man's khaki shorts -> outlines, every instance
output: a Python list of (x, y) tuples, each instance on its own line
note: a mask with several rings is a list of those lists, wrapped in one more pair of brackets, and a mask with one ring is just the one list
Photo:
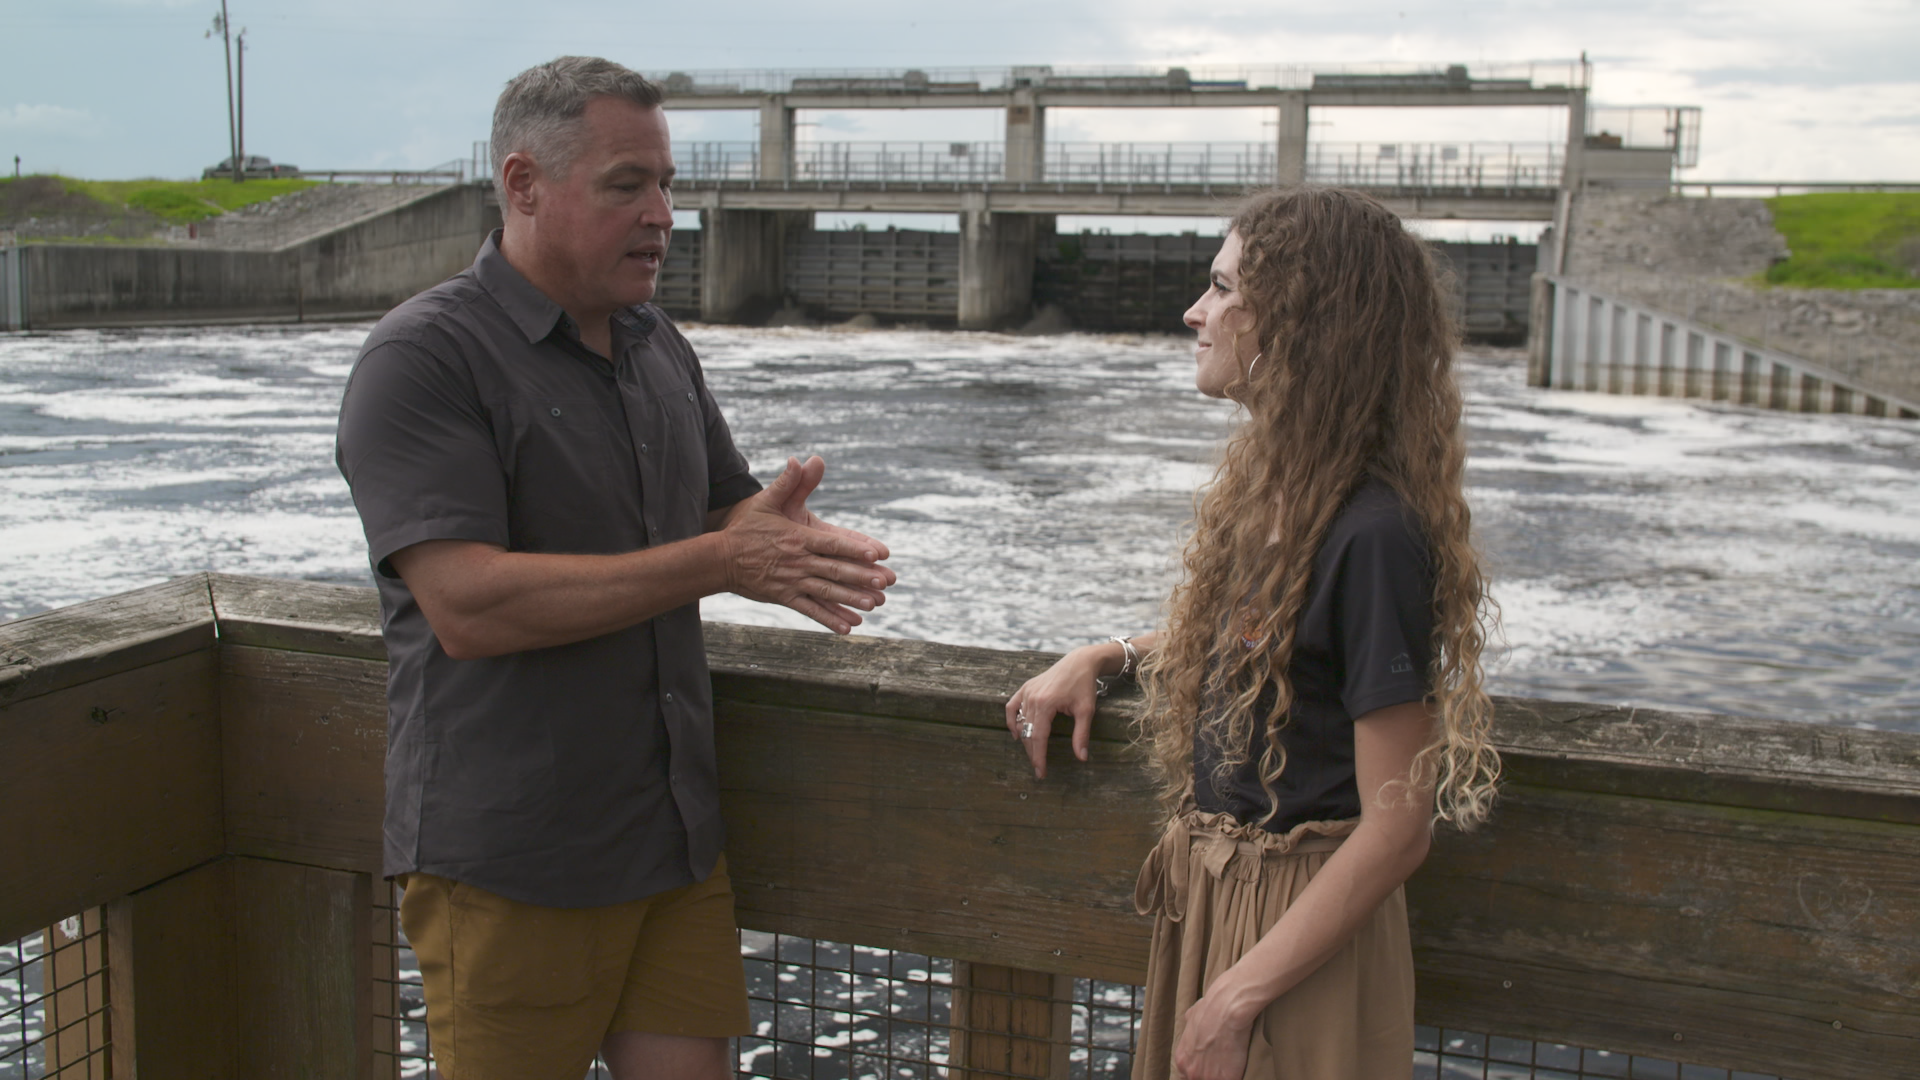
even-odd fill
[(401, 923), (421, 965), (431, 1047), (442, 1075), (451, 1080), (576, 1080), (585, 1073), (607, 1034), (632, 1031), (704, 1037), (746, 1035), (750, 1029), (731, 889), (723, 858), (706, 881), (624, 904), (576, 909), (552, 908), (519, 903), (468, 885), (421, 872), (402, 876)]

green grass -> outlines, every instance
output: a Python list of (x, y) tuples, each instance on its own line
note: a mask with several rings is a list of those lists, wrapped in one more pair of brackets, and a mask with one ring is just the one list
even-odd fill
[(253, 179), (238, 183), (228, 180), (176, 181), (149, 179), (126, 181), (89, 181), (64, 178), (71, 190), (81, 191), (111, 205), (137, 208), (152, 213), (169, 224), (182, 224), (202, 220), (258, 202), (314, 186), (318, 181), (295, 179)]
[(1831, 193), (1775, 197), (1768, 200), (1776, 227), (1788, 243), (1792, 256), (1765, 272), (1767, 284), (1813, 288), (1844, 289), (1879, 288), (1920, 288), (1920, 193)]
[(241, 207), (314, 186), (318, 181), (288, 179), (181, 181), (146, 179), (123, 181), (94, 181), (55, 175), (0, 179), (0, 216), (23, 219), (30, 216), (119, 214), (129, 210), (150, 214), (164, 224), (182, 224), (204, 220)]

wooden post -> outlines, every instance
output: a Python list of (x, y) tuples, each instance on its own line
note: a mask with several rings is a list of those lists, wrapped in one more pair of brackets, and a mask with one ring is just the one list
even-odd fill
[(955, 964), (951, 1074), (958, 1080), (1014, 1077), (1035, 1080), (1067, 1080), (1069, 1070), (1073, 977), (985, 963), (959, 963)]
[(110, 962), (113, 1076), (152, 1080), (213, 1080), (236, 1076), (234, 995), (235, 953), (231, 924), (232, 878), (230, 862), (222, 858), (112, 902), (108, 908), (108, 942)]
[(234, 863), (234, 916), (230, 931), (237, 940), (236, 997), (241, 1075), (312, 1078), (371, 1077), (373, 1072), (373, 1007), (370, 875), (259, 859), (235, 858)]
[(149, 1080), (272, 1077), (315, 1078), (372, 1077), (374, 1061), (370, 876), (258, 859), (228, 857), (116, 901), (108, 908), (114, 1075)]

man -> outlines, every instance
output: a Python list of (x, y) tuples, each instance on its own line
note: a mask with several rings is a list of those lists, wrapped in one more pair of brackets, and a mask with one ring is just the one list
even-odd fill
[(599, 1049), (618, 1079), (717, 1080), (730, 1074), (725, 1037), (749, 1031), (719, 811), (710, 698), (697, 600), (722, 590), (787, 606), (845, 634), (894, 582), (882, 543), (820, 522), (805, 507), (825, 465), (794, 462), (764, 491), (748, 472), (686, 340), (649, 302), (670, 235), (672, 159), (659, 88), (612, 62), (567, 56), (516, 76), (496, 104), (492, 151), (504, 222), (467, 271), (395, 308), (373, 331), (348, 381), (336, 454), (362, 518), (378, 583), (390, 662), (385, 867), (404, 887), (400, 918), (421, 962), (433, 1051), (449, 1080), (578, 1080)]

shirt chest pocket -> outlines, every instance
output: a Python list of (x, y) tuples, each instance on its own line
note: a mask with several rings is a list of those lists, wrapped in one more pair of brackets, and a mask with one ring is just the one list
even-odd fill
[(681, 511), (690, 511), (692, 516), (687, 524), (695, 533), (703, 528), (708, 499), (709, 481), (705, 417), (696, 391), (689, 386), (665, 391), (657, 400), (664, 445), (658, 448), (657, 469), (648, 479), (658, 479), (659, 485), (651, 490), (663, 493), (674, 508), (673, 517), (679, 519)]
[(566, 518), (594, 517), (604, 512), (605, 503), (614, 496), (613, 433), (597, 404), (593, 400), (573, 398), (528, 398), (510, 403), (510, 446), (505, 448), (514, 518), (537, 518), (547, 515)]

